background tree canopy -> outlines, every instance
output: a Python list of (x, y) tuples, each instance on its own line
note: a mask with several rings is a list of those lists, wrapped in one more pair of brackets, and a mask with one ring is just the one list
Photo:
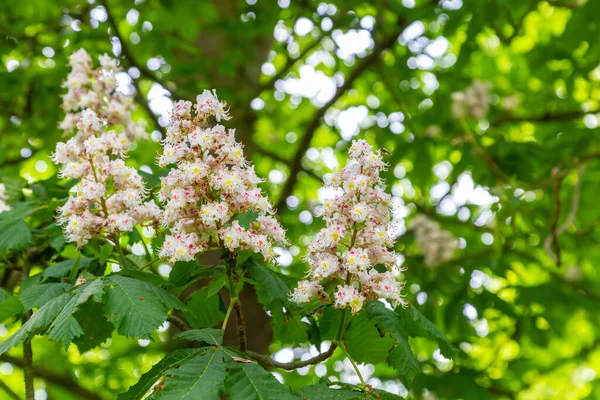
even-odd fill
[[(0, 399), (24, 398), (23, 371), (34, 374), (36, 399), (111, 399), (137, 385), (121, 399), (138, 398), (166, 373), (165, 393), (169, 393), (169, 378), (181, 385), (202, 375), (196, 370), (215, 358), (237, 363), (227, 382), (231, 398), (361, 399), (365, 398), (468, 399), (600, 399), (600, 349), (600, 275), (597, 270), (599, 233), (600, 143), (596, 136), (600, 111), (600, 2), (591, 0), (516, 1), (406, 0), (289, 1), (93, 0), (4, 0), (0, 5), (0, 172), (12, 211), (0, 214), (0, 387)], [(117, 76), (122, 93), (135, 95), (135, 120), (146, 120), (152, 139), (138, 144), (127, 161), (141, 168), (151, 186), (159, 183), (155, 158), (168, 125), (173, 100), (193, 99), (205, 89), (215, 88), (231, 108), (236, 136), (265, 182), (261, 186), (274, 202), (292, 247), (279, 250), (278, 265), (265, 266), (250, 259), (243, 261), (250, 274), (241, 294), (250, 351), (273, 355), (260, 362), (288, 387), (287, 392), (244, 355), (220, 346), (220, 333), (206, 330), (174, 338), (182, 329), (220, 327), (229, 301), (223, 273), (209, 275), (199, 266), (216, 264), (220, 254), (206, 254), (194, 265), (155, 264), (143, 274), (134, 268), (121, 270), (109, 260), (112, 246), (92, 244), (81, 256), (53, 222), (54, 209), (65, 201), (68, 188), (49, 157), (63, 132), (56, 125), (65, 116), (60, 107), (69, 54), (83, 47), (95, 58), (105, 52), (117, 56), (126, 72)], [(343, 352), (337, 351), (324, 362), (289, 371), (269, 365), (318, 356), (322, 341), (333, 340), (340, 316), (332, 308), (303, 318), (289, 303), (288, 294), (307, 268), (303, 259), (309, 239), (324, 225), (314, 209), (322, 202), (321, 178), (344, 165), (347, 149), (354, 136), (387, 150), (385, 178), (395, 201), (394, 216), (402, 228), (394, 249), (402, 254), (408, 307), (391, 312), (378, 302), (351, 320), (344, 343), (368, 384), (379, 391), (367, 394), (345, 387), (332, 393), (335, 381), (356, 385), (360, 380)], [(104, 318), (101, 302), (124, 307), (130, 294), (152, 297), (150, 329)], [(135, 231), (124, 240), (129, 262), (144, 266), (144, 246), (153, 242)], [(79, 290), (70, 288), (80, 269), (101, 278)], [(31, 338), (34, 367), (28, 368), (22, 346), (10, 347)], [(237, 344), (235, 324), (229, 324), (222, 341), (226, 345)], [(255, 378), (265, 392), (246, 392)], [(73, 320), (86, 335), (72, 338)], [(18, 331), (34, 309), (30, 330)], [(207, 381), (219, 380), (219, 370), (212, 369)], [(158, 371), (143, 375), (162, 359)], [(199, 340), (213, 346), (197, 348)]]

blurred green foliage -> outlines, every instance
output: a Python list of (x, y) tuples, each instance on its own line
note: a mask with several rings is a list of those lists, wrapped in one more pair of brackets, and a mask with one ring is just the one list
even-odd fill
[[(600, 275), (597, 270), (600, 213), (596, 203), (600, 185), (598, 118), (600, 114), (600, 3), (594, 0), (368, 1), (220, 1), (114, 0), (92, 1), (4, 0), (0, 5), (0, 172), (12, 202), (34, 197), (47, 208), (14, 210), (0, 217), (3, 258), (0, 262), (0, 337), (4, 340), (18, 329), (23, 306), (31, 309), (42, 294), (35, 292), (29, 305), (16, 297), (27, 292), (27, 281), (19, 283), (20, 265), (28, 264), (32, 277), (52, 285), (52, 294), (62, 293), (61, 278), (70, 275), (74, 267), (75, 250), (62, 242), (60, 229), (52, 225), (53, 210), (67, 194), (48, 158), (60, 136), (62, 82), (68, 71), (66, 60), (73, 51), (83, 47), (92, 55), (115, 52), (133, 79), (122, 84), (137, 95), (136, 119), (146, 119), (155, 140), (139, 143), (130, 162), (152, 168), (171, 99), (192, 99), (205, 88), (216, 88), (231, 107), (234, 127), (259, 175), (267, 178), (263, 187), (278, 204), (279, 215), (294, 245), (278, 273), (252, 265), (250, 280), (258, 282), (258, 300), (268, 308), (292, 307), (284, 295), (306, 268), (302, 258), (307, 240), (323, 223), (311, 214), (317, 204), (321, 177), (342, 164), (350, 137), (357, 135), (388, 151), (387, 184), (397, 198), (398, 217), (405, 228), (395, 248), (404, 255), (407, 308), (394, 317), (373, 308), (357, 317), (347, 344), (357, 361), (375, 364), (363, 370), (375, 387), (419, 399), (599, 399)], [(149, 329), (150, 343), (120, 336), (93, 323), (97, 343), (65, 346), (37, 336), (33, 341), (35, 384), (40, 399), (113, 398), (133, 384), (168, 352), (188, 346), (169, 331)], [(268, 319), (250, 320), (255, 332), (265, 332), (265, 352), (327, 340), (327, 327), (301, 321), (292, 313), (273, 313), (273, 334)], [(461, 247), (451, 260), (428, 268), (409, 222), (416, 215), (425, 214), (460, 241)], [(326, 370), (276, 371), (289, 387), (302, 393), (307, 399), (320, 398), (330, 378), (352, 379), (338, 355), (324, 363)], [(217, 279), (191, 296), (185, 292), (180, 296), (191, 311), (182, 312), (195, 329), (213, 325), (223, 318), (225, 307), (216, 293), (224, 284)], [(464, 91), (474, 80), (490, 83), (490, 110), (482, 120), (456, 120), (452, 114), (452, 93)], [(23, 397), (21, 349), (0, 356), (0, 382)], [(168, 283), (177, 286), (207, 278), (189, 266), (175, 265)], [(92, 249), (96, 264), (81, 259), (79, 267), (102, 271), (107, 259), (100, 245)], [(85, 297), (77, 319), (104, 313)], [(258, 372), (243, 363), (235, 371), (237, 378)], [(390, 351), (395, 341), (413, 352)], [(350, 388), (338, 393), (353, 399)], [(381, 339), (382, 324), (391, 334)], [(0, 399), (11, 396), (0, 387)]]

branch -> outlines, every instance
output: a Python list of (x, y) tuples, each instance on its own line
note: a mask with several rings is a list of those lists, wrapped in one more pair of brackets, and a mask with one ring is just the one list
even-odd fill
[(236, 314), (237, 328), (240, 346), (240, 351), (245, 352), (247, 351), (247, 340), (245, 328), (245, 323), (243, 315), (241, 308), (241, 303), (238, 296), (235, 303), (234, 302), (234, 307)]
[(278, 362), (270, 358), (269, 356), (257, 353), (250, 350), (246, 350), (246, 354), (250, 357), (254, 359), (263, 366), (270, 367), (274, 367), (283, 369), (288, 370), (292, 370), (310, 365), (316, 364), (326, 360), (333, 354), (337, 347), (336, 343), (332, 343), (327, 351), (307, 360), (301, 361), (295, 361), (284, 363)]
[(540, 115), (526, 116), (505, 115), (500, 117), (491, 124), (495, 126), (506, 124), (526, 122), (539, 123), (546, 123), (566, 121), (582, 117), (588, 114), (600, 113), (600, 110), (588, 110), (590, 111), (574, 110), (576, 111), (554, 112), (556, 113), (548, 112)]
[(162, 81), (158, 76), (145, 65), (138, 62), (127, 42), (124, 40), (119, 31), (110, 7), (107, 0), (101, 0), (100, 2), (105, 9), (107, 14), (107, 20), (113, 32), (114, 37), (118, 39), (121, 45), (121, 53), (130, 66), (137, 68), (140, 72), (143, 75), (148, 79), (160, 84), (162, 86), (171, 92), (171, 94), (174, 98), (190, 100), (173, 89), (173, 85)]
[(256, 93), (253, 97), (257, 97), (264, 91), (269, 89), (273, 87), (278, 80), (282, 79), (297, 62), (305, 58), (305, 56), (318, 46), (326, 35), (322, 35), (316, 39), (309, 45), (299, 54), (297, 58), (288, 57), (286, 63), (279, 72), (276, 73), (270, 80), (259, 87)]
[(136, 93), (135, 97), (137, 101), (146, 111), (148, 115), (153, 121), (157, 129), (159, 129), (163, 135), (163, 139), (166, 135), (166, 128), (159, 123), (158, 117), (152, 110), (149, 105), (148, 100), (144, 98), (140, 90), (139, 85), (135, 80), (132, 80)]
[(190, 330), (192, 329), (188, 322), (181, 318), (175, 315), (170, 315), (169, 318), (169, 322), (183, 332), (184, 331)]
[(385, 38), (382, 42), (375, 46), (374, 50), (362, 60), (354, 70), (352, 70), (345, 80), (344, 84), (337, 89), (333, 97), (322, 107), (317, 110), (307, 127), (304, 135), (290, 166), (290, 173), (279, 199), (276, 208), (280, 210), (285, 206), (287, 197), (292, 194), (298, 179), (298, 173), (301, 169), (302, 159), (309, 146), (316, 131), (320, 124), (321, 119), (325, 114), (352, 86), (356, 80), (364, 72), (378, 61), (381, 54), (384, 50), (392, 46), (397, 42), (397, 38), (408, 24), (406, 21), (400, 20), (395, 31)]
[[(74, 380), (69, 377), (55, 373), (56, 372), (39, 367), (33, 367), (33, 373), (40, 378), (44, 379), (61, 387), (86, 400), (102, 400), (102, 397), (96, 393), (82, 387)], [(24, 361), (21, 359), (6, 355), (0, 355), (0, 361), (7, 362), (20, 368), (24, 368)]]
[(22, 399), (2, 380), (0, 380), (0, 388), (4, 390), (12, 399), (16, 400), (20, 400)]
[[(252, 153), (258, 153), (270, 158), (274, 160), (282, 163), (288, 165), (290, 164), (291, 160), (287, 160), (278, 154), (262, 148), (252, 144), (251, 146), (247, 145), (247, 147), (250, 147)], [(322, 181), (323, 177), (319, 175), (310, 169), (301, 167), (301, 171), (304, 172), (318, 181)]]
[[(561, 251), (558, 239), (559, 234), (558, 231), (558, 220), (560, 216), (561, 209), (560, 190), (562, 179), (558, 177), (559, 169), (555, 168), (552, 173), (554, 180), (553, 189), (554, 211), (550, 225), (551, 234), (544, 240), (544, 249), (557, 266), (560, 266), (561, 262)], [(551, 249), (554, 245), (554, 251)]]

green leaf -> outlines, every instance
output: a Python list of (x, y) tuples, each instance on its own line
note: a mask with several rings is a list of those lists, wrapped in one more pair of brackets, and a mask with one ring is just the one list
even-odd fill
[(384, 304), (380, 302), (373, 302), (368, 305), (368, 313), (376, 322), (382, 331), (389, 332), (396, 341), (396, 345), (387, 358), (388, 364), (400, 372), (405, 385), (410, 386), (415, 376), (419, 374), (420, 369), (419, 364), (412, 351), (408, 342), (408, 333), (399, 315), (393, 311), (386, 308)]
[(436, 326), (413, 306), (409, 305), (407, 308), (398, 307), (395, 312), (400, 315), (401, 319), (406, 330), (411, 337), (420, 337), (436, 341), (440, 348), (441, 352), (445, 357), (450, 358), (455, 357), (456, 351), (442, 332), (438, 330)]
[(268, 308), (272, 307), (274, 303), (284, 303), (290, 291), (289, 287), (285, 281), (274, 271), (257, 262), (250, 262), (248, 269), (251, 278), (257, 283), (255, 286), (259, 301)]
[(194, 400), (198, 399), (207, 400), (220, 400), (219, 394), (226, 376), (225, 364), (223, 360), (224, 354), (220, 349), (211, 348), (207, 348), (204, 353), (193, 358), (180, 365), (178, 368), (169, 370), (164, 383), (164, 389), (152, 395), (150, 399), (181, 400)]
[(347, 388), (342, 388), (336, 389), (328, 387), (325, 383), (321, 383), (319, 384), (310, 386), (306, 386), (300, 389), (298, 393), (302, 400), (357, 400), (365, 397), (360, 393)]
[(420, 372), (420, 368), (419, 363), (412, 352), (409, 343), (403, 338), (397, 339), (397, 344), (387, 357), (388, 364), (399, 372), (400, 379), (409, 387), (413, 380)]
[(222, 329), (207, 328), (205, 329), (184, 331), (174, 337), (177, 338), (190, 341), (201, 341), (211, 345), (221, 345), (223, 340), (224, 330)]
[(172, 307), (185, 310), (185, 305), (164, 290), (150, 283), (119, 275), (113, 275), (105, 278), (106, 285), (111, 288), (107, 289), (104, 312), (110, 322), (114, 324), (119, 334), (130, 337), (135, 337), (145, 339), (150, 339), (152, 333), (168, 319), (167, 308)]
[(339, 309), (330, 305), (325, 307), (322, 315), (319, 319), (319, 327), (322, 340), (333, 340), (339, 328), (340, 323), (344, 310)]
[(0, 323), (14, 316), (23, 311), (23, 307), (21, 302), (18, 296), (11, 295), (9, 292), (4, 289), (0, 288)]
[(169, 369), (174, 368), (192, 358), (197, 356), (204, 349), (179, 349), (169, 353), (161, 360), (151, 368), (151, 370), (144, 374), (136, 384), (130, 387), (128, 391), (119, 395), (117, 400), (135, 400), (143, 398), (144, 396), (150, 389)]
[(51, 283), (34, 285), (23, 290), (20, 296), (20, 298), (25, 310), (29, 310), (33, 308), (39, 308), (49, 301), (57, 297), (69, 289), (72, 285), (65, 282), (60, 282), (58, 283)]
[(10, 250), (18, 250), (23, 248), (32, 243), (32, 235), (28, 225), (23, 219), (14, 219), (0, 218), (0, 225), (2, 228), (0, 231), (0, 252), (4, 252)]
[(203, 277), (213, 274), (216, 268), (206, 269), (206, 266), (203, 266), (194, 261), (188, 262), (180, 262), (175, 263), (169, 276), (168, 283), (176, 287), (185, 287), (190, 284)]
[(366, 312), (361, 312), (359, 315), (352, 318), (350, 326), (346, 334), (346, 342), (348, 351), (355, 361), (375, 364), (385, 360), (394, 344), (394, 339), (388, 336), (382, 337), (376, 327), (374, 321), (369, 320)]
[(394, 311), (388, 309), (380, 302), (374, 302), (368, 305), (368, 311), (371, 316), (376, 319), (383, 329), (391, 332), (394, 337), (420, 337), (436, 341), (438, 344), (442, 353), (446, 357), (451, 358), (455, 356), (456, 352), (443, 333), (437, 329), (435, 325), (418, 311), (414, 306), (410, 305), (406, 308), (399, 307)]
[(30, 319), (14, 334), (6, 340), (0, 343), (0, 355), (6, 353), (8, 350), (27, 338), (29, 334), (38, 332), (43, 329), (47, 328), (61, 311), (70, 299), (70, 294), (66, 293), (48, 302), (32, 315)]
[(230, 395), (232, 400), (268, 400), (272, 399), (283, 400), (293, 399), (295, 398), (287, 387), (281, 384), (272, 374), (256, 364), (252, 363), (236, 363), (236, 366), (232, 368), (228, 375), (226, 382), (226, 393)]
[(219, 296), (212, 296), (208, 297), (208, 288), (205, 287), (195, 292), (186, 303), (189, 309), (184, 315), (192, 327), (197, 329), (211, 327), (217, 324), (224, 319), (225, 314), (223, 311), (222, 302)]
[(79, 309), (79, 305), (85, 303), (91, 296), (95, 302), (101, 302), (104, 289), (102, 279), (97, 279), (86, 283), (78, 287), (72, 292), (72, 296), (53, 322), (52, 323), (48, 332), (49, 338), (67, 345), (75, 338), (85, 333), (73, 315)]
[(308, 340), (308, 331), (309, 325), (301, 321), (301, 318), (287, 311), (285, 312), (281, 309), (275, 309), (271, 311), (272, 313), (272, 318), (271, 318), (275, 340), (279, 341), (283, 344), (288, 344), (292, 345), (304, 343)]
[[(44, 281), (50, 278), (60, 279), (66, 276), (70, 273), (77, 261), (77, 259), (69, 259), (52, 265), (45, 270), (42, 274)], [(92, 258), (81, 258), (79, 262), (79, 269), (83, 268), (89, 265), (93, 260)]]
[(111, 337), (114, 327), (103, 315), (103, 304), (89, 300), (80, 306), (78, 311), (73, 315), (83, 330), (84, 334), (75, 339), (74, 342), (79, 349), (81, 354), (97, 347)]

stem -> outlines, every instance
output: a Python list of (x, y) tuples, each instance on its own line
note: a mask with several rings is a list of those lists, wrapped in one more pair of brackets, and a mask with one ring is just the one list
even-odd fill
[(115, 246), (119, 255), (120, 260), (123, 268), (127, 268), (126, 263), (126, 259), (123, 252), (119, 242), (120, 237), (121, 236), (117, 234), (114, 240)]
[(234, 307), (234, 302), (238, 300), (232, 297), (232, 298), (230, 298), (230, 303), (227, 310), (221, 329), (225, 330), (228, 322), (228, 320)]
[(365, 386), (365, 382), (358, 368), (358, 367), (345, 348), (343, 344), (344, 343), (338, 342), (339, 347), (351, 363), (354, 369), (360, 380), (363, 387)]
[(234, 304), (234, 308), (236, 312), (237, 326), (240, 345), (240, 350), (244, 353), (247, 349), (247, 339), (245, 329), (245, 324), (243, 314), (241, 308), (241, 303), (238, 297)]
[(148, 247), (144, 239), (143, 234), (143, 229), (141, 228), (139, 228), (138, 232), (139, 232), (142, 244), (144, 248), (146, 257), (148, 261), (152, 261), (152, 253), (151, 255)]
[(240, 351), (245, 352), (247, 348), (247, 340), (245, 328), (245, 324), (238, 293), (236, 288), (237, 282), (235, 278), (234, 278), (236, 262), (235, 254), (230, 252), (226, 251), (224, 255), (224, 259), (227, 271), (230, 295), (230, 304), (223, 326), (223, 330), (225, 327), (233, 306), (236, 313), (237, 327)]
[[(24, 362), (23, 366), (26, 400), (34, 400), (34, 386), (33, 359), (31, 341), (28, 337), (23, 344), (23, 352)], [(22, 281), (29, 276), (29, 266), (28, 262), (24, 262), (22, 269)], [(22, 320), (22, 324), (25, 324), (30, 318), (32, 314), (31, 311), (27, 311), (23, 316)]]

